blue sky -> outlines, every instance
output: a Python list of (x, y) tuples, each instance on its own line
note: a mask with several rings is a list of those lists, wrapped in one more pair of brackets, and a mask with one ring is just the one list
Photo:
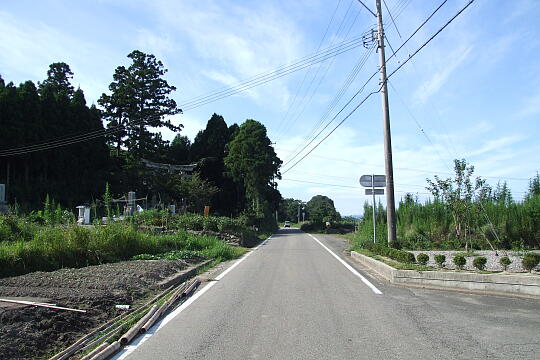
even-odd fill
[[(372, 27), (376, 20), (356, 0), (244, 1), (203, 0), (195, 1), (138, 0), (57, 1), (4, 0), (0, 9), (0, 73), (6, 81), (44, 80), (49, 63), (60, 61), (68, 63), (74, 72), (74, 83), (83, 89), (90, 104), (108, 89), (115, 67), (128, 64), (126, 55), (135, 49), (154, 54), (168, 67), (167, 80), (179, 89), (173, 96), (180, 105), (192, 98), (272, 69), (361, 34)], [(390, 79), (390, 99), (397, 200), (408, 191), (426, 197), (425, 178), (450, 173), (453, 158), (466, 158), (493, 186), (500, 180), (507, 180), (517, 199), (522, 199), (531, 177), (539, 170), (540, 136), (540, 21), (540, 2), (532, 0), (478, 0)], [(183, 133), (193, 138), (215, 111), (230, 124), (252, 118), (264, 123), (279, 155), (286, 162), (305, 143), (358, 61), (365, 56), (366, 62), (326, 120), (330, 119), (377, 69), (378, 54), (360, 46), (327, 61), (242, 93), (187, 111), (172, 120), (184, 125)], [(323, 194), (332, 198), (341, 214), (358, 214), (367, 199), (357, 181), (361, 174), (384, 173), (380, 97), (376, 95), (370, 97), (356, 112), (310, 155), (285, 174), (278, 185), (283, 196), (309, 200), (313, 195)], [(438, 5), (439, 1), (417, 0), (385, 0), (395, 19), (399, 35), (383, 6), (387, 36), (395, 50)], [(466, 1), (450, 0), (387, 65), (390, 73), (464, 5)], [(365, 94), (377, 88), (378, 76), (367, 85)], [(321, 138), (343, 118), (345, 111), (322, 134)], [(366, 0), (368, 6), (374, 10), (374, 1)], [(175, 135), (164, 131), (164, 137), (170, 139)]]

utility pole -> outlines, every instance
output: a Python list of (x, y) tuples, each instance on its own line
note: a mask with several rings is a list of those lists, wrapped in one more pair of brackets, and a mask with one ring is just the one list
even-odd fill
[(392, 154), (391, 137), (390, 120), (387, 85), (386, 65), (384, 41), (384, 33), (382, 17), (381, 0), (376, 0), (376, 9), (378, 25), (378, 48), (380, 61), (381, 87), (381, 91), (383, 114), (385, 163), (386, 183), (387, 215), (388, 246), (394, 246), (396, 242), (396, 224), (395, 205), (394, 192), (393, 169)]

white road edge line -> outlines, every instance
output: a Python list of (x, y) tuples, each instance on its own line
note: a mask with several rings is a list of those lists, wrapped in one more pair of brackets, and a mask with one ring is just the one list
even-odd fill
[(128, 356), (142, 344), (177, 316), (206, 292), (216, 284), (218, 280), (220, 280), (236, 267), (260, 247), (273, 237), (270, 236), (260, 244), (244, 255), (240, 258), (232, 265), (216, 277), (215, 276), (215, 281), (208, 282), (207, 285), (193, 295), (174, 311), (169, 314), (162, 320), (158, 322), (141, 337), (137, 338), (132, 344), (126, 346), (110, 359), (115, 360), (120, 360), (124, 359)]
[(382, 295), (383, 293), (368, 280), (350, 265), (333, 252), (319, 240), (314, 236), (310, 234), (306, 234), (311, 237), (317, 242), (326, 250), (339, 261), (350, 271), (355, 275), (361, 279), (361, 281), (365, 283), (374, 293), (378, 295)]

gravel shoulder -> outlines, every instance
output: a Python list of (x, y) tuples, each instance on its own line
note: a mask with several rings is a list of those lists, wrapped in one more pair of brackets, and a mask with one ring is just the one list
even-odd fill
[(106, 321), (120, 314), (122, 310), (117, 310), (114, 305), (121, 304), (132, 305), (159, 291), (157, 284), (162, 280), (203, 260), (201, 259), (186, 260), (148, 260), (128, 261), (87, 267), (76, 269), (63, 269), (51, 272), (37, 272), (15, 277), (0, 279), (0, 298), (16, 298), (37, 299), (61, 306), (86, 310), (86, 314), (29, 306), (17, 306), (0, 302), (0, 359), (47, 359), (55, 353)]

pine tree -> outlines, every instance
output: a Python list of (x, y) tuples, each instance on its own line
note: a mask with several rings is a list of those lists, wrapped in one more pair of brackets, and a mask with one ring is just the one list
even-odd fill
[(136, 50), (127, 55), (133, 62), (128, 68), (121, 66), (116, 69), (113, 77), (114, 81), (109, 85), (110, 95), (103, 94), (98, 103), (104, 108), (105, 118), (108, 122), (108, 127), (123, 130), (108, 140), (115, 143), (118, 151), (124, 144), (135, 158), (147, 156), (153, 152), (154, 146), (162, 144), (159, 135), (151, 132), (149, 127), (158, 128), (165, 127), (174, 131), (179, 131), (183, 125), (175, 126), (166, 117), (181, 113), (175, 101), (168, 96), (177, 89), (170, 85), (163, 77), (167, 71), (161, 61), (157, 60), (155, 56)]

